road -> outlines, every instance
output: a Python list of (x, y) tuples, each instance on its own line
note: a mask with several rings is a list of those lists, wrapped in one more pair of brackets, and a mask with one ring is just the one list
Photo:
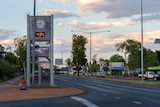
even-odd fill
[(90, 78), (73, 77), (63, 76), (56, 76), (56, 85), (57, 83), (60, 87), (63, 86), (72, 86), (84, 90), (84, 93), (79, 95), (65, 97), (51, 98), (45, 99), (29, 100), (25, 101), (7, 102), (2, 102), (0, 103), (0, 107), (50, 107), (159, 107), (160, 105), (160, 88), (158, 87), (152, 87), (133, 85), (129, 84), (102, 80)]

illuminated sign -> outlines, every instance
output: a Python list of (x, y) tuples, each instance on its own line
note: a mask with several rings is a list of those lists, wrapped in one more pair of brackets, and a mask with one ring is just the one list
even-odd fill
[[(37, 41), (50, 41), (53, 34), (52, 35), (53, 31), (53, 15), (49, 16), (36, 16), (35, 19), (36, 24), (35, 22), (35, 29), (33, 25), (34, 23), (33, 24), (34, 20), (34, 16), (29, 16), (28, 14), (27, 19), (27, 23), (28, 35), (30, 36), (30, 40), (36, 39), (34, 40)], [(44, 22), (41, 22), (43, 19), (45, 23), (42, 27), (42, 23)], [(39, 21), (37, 20), (40, 20), (40, 23)]]
[(45, 37), (45, 32), (37, 32), (35, 33), (36, 37)]

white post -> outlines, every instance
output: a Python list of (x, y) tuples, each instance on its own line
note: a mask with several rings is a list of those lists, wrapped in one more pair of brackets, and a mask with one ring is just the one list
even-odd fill
[(41, 69), (41, 64), (38, 60), (37, 64), (38, 62), (38, 85), (41, 86), (41, 78), (42, 80), (41, 76), (41, 72), (42, 74)]
[(91, 32), (89, 32), (90, 36), (90, 74), (92, 74), (92, 62), (91, 64), (92, 60), (91, 62), (92, 58), (91, 60), (92, 54), (91, 50), (92, 50), (91, 44), (92, 46), (91, 41), (92, 43), (91, 36)]
[(54, 18), (52, 14), (51, 16), (51, 33), (50, 46), (50, 86), (53, 86), (54, 84), (54, 73), (53, 68), (54, 62), (53, 64), (54, 56), (53, 58), (54, 53), (53, 49), (54, 45), (53, 47), (54, 43), (53, 41), (54, 41), (53, 27), (53, 18)]
[(26, 69), (27, 75), (27, 86), (30, 86), (30, 41), (29, 28), (29, 15), (27, 15), (27, 49), (26, 53), (27, 57), (26, 56), (27, 60), (26, 58), (27, 62), (27, 71)]

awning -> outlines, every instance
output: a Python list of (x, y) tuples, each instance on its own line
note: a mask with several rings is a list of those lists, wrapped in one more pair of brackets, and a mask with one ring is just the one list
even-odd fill
[(148, 70), (160, 70), (160, 66), (154, 66), (152, 67), (148, 67)]

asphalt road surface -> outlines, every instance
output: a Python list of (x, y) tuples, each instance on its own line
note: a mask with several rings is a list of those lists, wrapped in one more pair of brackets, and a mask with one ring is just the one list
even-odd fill
[(72, 86), (84, 90), (84, 93), (79, 95), (65, 97), (51, 98), (46, 99), (28, 100), (24, 101), (6, 102), (0, 102), (0, 107), (160, 107), (160, 88), (158, 87), (149, 87), (145, 86), (133, 85), (125, 83), (114, 82), (89, 78), (74, 77), (62, 76), (56, 76), (56, 85), (57, 83), (60, 87), (63, 86)]

